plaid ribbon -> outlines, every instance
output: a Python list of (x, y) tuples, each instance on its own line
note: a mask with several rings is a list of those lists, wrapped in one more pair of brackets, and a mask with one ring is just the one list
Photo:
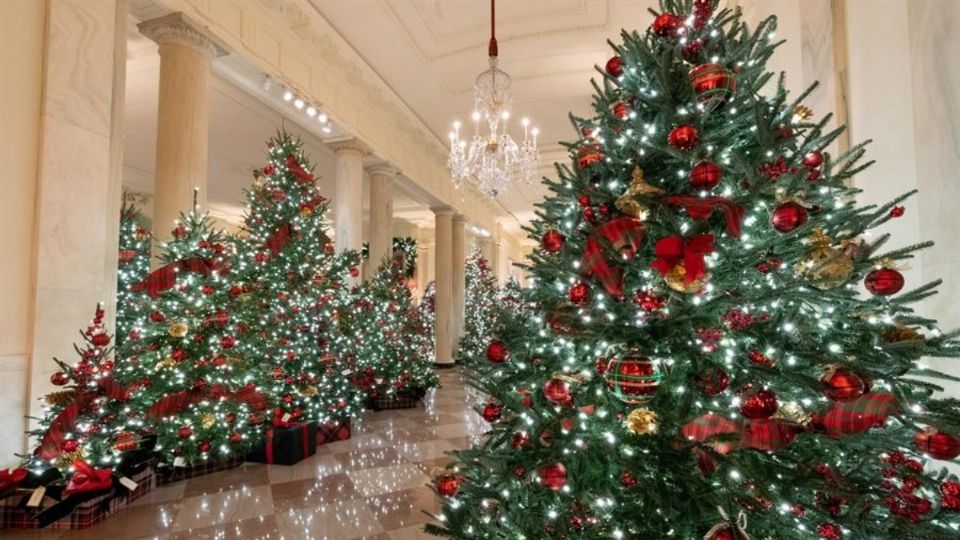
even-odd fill
[(302, 167), (294, 155), (291, 154), (286, 156), (285, 161), (285, 165), (289, 172), (291, 172), (297, 180), (303, 183), (312, 183), (315, 179), (314, 175)]
[(287, 223), (282, 225), (266, 239), (264, 245), (270, 252), (273, 257), (277, 256), (282, 249), (288, 244), (291, 237), (291, 226)]
[(147, 420), (157, 421), (165, 417), (178, 413), (191, 405), (207, 398), (216, 399), (222, 398), (247, 404), (254, 410), (262, 410), (266, 408), (266, 397), (255, 386), (245, 386), (233, 392), (229, 392), (221, 385), (212, 385), (205, 391), (193, 389), (185, 390), (164, 396), (147, 409), (145, 416)]
[(800, 430), (799, 425), (787, 420), (775, 418), (771, 419), (732, 421), (721, 415), (713, 414), (705, 414), (682, 426), (680, 434), (684, 440), (707, 444), (715, 451), (721, 454), (726, 454), (736, 449), (743, 448), (770, 451), (779, 450), (791, 444)]
[(148, 275), (145, 280), (132, 286), (131, 290), (138, 292), (146, 291), (151, 298), (155, 298), (165, 291), (171, 289), (175, 285), (177, 273), (185, 271), (205, 276), (210, 275), (213, 271), (220, 270), (225, 273), (227, 269), (221, 261), (207, 259), (200, 257), (193, 257), (185, 260), (173, 262), (155, 270)]
[(73, 430), (80, 414), (97, 395), (104, 395), (114, 400), (125, 401), (130, 400), (130, 395), (127, 389), (115, 380), (112, 376), (101, 378), (97, 383), (98, 387), (97, 391), (75, 391), (73, 400), (53, 419), (42, 437), (39, 445), (35, 452), (41, 459), (48, 460), (55, 458), (61, 454), (61, 446), (66, 439), (66, 435)]
[(699, 220), (709, 218), (715, 209), (719, 208), (723, 211), (726, 222), (726, 229), (729, 234), (735, 237), (739, 237), (741, 233), (741, 227), (745, 209), (726, 198), (720, 197), (700, 197), (676, 195), (663, 197), (663, 202), (670, 205), (683, 207), (691, 218)]
[(855, 400), (846, 402), (834, 402), (822, 415), (820, 422), (827, 435), (833, 438), (840, 438), (846, 435), (860, 433), (872, 427), (882, 425), (890, 416), (901, 412), (901, 406), (895, 395), (891, 393), (868, 393)]
[(706, 234), (687, 238), (677, 235), (670, 236), (659, 239), (656, 243), (655, 248), (656, 259), (649, 265), (659, 272), (662, 276), (666, 276), (680, 261), (684, 262), (686, 272), (684, 279), (686, 286), (695, 281), (706, 274), (704, 256), (713, 251), (714, 235)]
[(582, 273), (586, 276), (593, 276), (599, 279), (608, 293), (618, 298), (623, 296), (623, 270), (619, 267), (612, 267), (608, 262), (604, 252), (604, 243), (609, 243), (612, 248), (620, 254), (628, 261), (632, 260), (645, 237), (646, 227), (642, 221), (631, 217), (620, 217), (594, 228), (587, 240), (587, 244), (581, 262)]

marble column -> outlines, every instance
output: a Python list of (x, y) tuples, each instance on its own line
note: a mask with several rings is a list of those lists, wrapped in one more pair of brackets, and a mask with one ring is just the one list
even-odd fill
[(454, 336), (452, 300), (453, 290), (453, 273), (450, 267), (453, 261), (452, 248), (452, 220), (454, 212), (452, 208), (447, 206), (431, 208), (435, 215), (435, 255), (436, 281), (435, 310), (436, 318), (435, 339), (436, 363), (440, 366), (449, 367), (453, 365), (453, 358)]
[(421, 227), (416, 231), (417, 245), (417, 252), (416, 277), (418, 289), (418, 297), (422, 297), (430, 281), (429, 272), (429, 266), (431, 262), (433, 241), (432, 238), (428, 238), (428, 230)]
[(141, 32), (159, 45), (160, 65), (153, 221), (155, 238), (167, 240), (179, 213), (191, 210), (196, 192), (197, 204), (204, 207), (207, 195), (209, 119), (209, 95), (211, 64), (213, 57), (224, 52), (196, 26), (177, 12), (166, 16), (141, 23), (138, 27)]
[(364, 276), (367, 281), (375, 275), (377, 269), (383, 259), (388, 257), (392, 254), (393, 228), (393, 184), (397, 173), (396, 169), (387, 165), (380, 165), (367, 169), (370, 183), (369, 208), (369, 257), (364, 268)]
[(453, 342), (454, 348), (458, 347), (459, 341), (463, 336), (464, 330), (465, 286), (465, 261), (466, 257), (465, 242), (465, 229), (466, 217), (457, 213), (452, 219), (452, 242), (451, 247), (452, 281), (452, 320), (454, 332), (454, 338)]
[[(336, 250), (361, 250), (363, 218), (362, 212), (363, 182), (363, 158), (368, 152), (367, 147), (355, 139), (332, 145), (336, 158), (335, 196), (333, 201), (335, 240)], [(356, 284), (358, 280), (354, 278), (348, 278), (351, 284)]]

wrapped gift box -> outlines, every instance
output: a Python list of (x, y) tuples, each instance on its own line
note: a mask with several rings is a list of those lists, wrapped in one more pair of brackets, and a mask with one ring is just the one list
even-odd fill
[(318, 424), (314, 423), (304, 423), (283, 427), (266, 427), (264, 441), (252, 449), (247, 455), (247, 461), (261, 463), (285, 465), (292, 465), (316, 453)]
[(316, 440), (317, 446), (331, 442), (347, 440), (351, 437), (351, 422), (349, 417), (336, 421), (329, 421), (318, 425)]

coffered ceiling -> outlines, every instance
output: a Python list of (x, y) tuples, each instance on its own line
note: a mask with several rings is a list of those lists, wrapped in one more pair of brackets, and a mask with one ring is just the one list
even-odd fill
[[(309, 5), (335, 29), (431, 130), (432, 134), (445, 145), (453, 119), (468, 120), (473, 106), (473, 82), (477, 74), (487, 68), (487, 47), (490, 29), (490, 6), (488, 0), (309, 0)], [(612, 54), (607, 39), (617, 41), (621, 28), (641, 28), (649, 24), (648, 7), (656, 7), (656, 0), (501, 0), (497, 6), (497, 33), (500, 67), (512, 75), (514, 94), (513, 118), (528, 117), (541, 129), (542, 174), (553, 175), (552, 162), (567, 159), (558, 141), (576, 138), (566, 113), (590, 114), (591, 77), (597, 76), (594, 65), (603, 65)], [(533, 186), (513, 188), (499, 198), (502, 205), (524, 223), (533, 216), (533, 203), (543, 198), (544, 190), (538, 181)]]

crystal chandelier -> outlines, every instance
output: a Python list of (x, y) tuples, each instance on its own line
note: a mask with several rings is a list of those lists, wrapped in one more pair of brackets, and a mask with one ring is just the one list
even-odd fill
[[(448, 161), (454, 183), (458, 188), (470, 183), (493, 198), (506, 189), (515, 177), (526, 183), (530, 182), (538, 167), (540, 157), (537, 147), (538, 129), (530, 126), (529, 120), (525, 118), (521, 121), (524, 132), (523, 142), (519, 145), (511, 138), (507, 131), (512, 101), (511, 77), (497, 67), (498, 53), (495, 31), (495, 0), (491, 0), (491, 36), (488, 50), (490, 67), (478, 75), (475, 82), (475, 109), (472, 115), (473, 125), (473, 136), (469, 142), (460, 136), (461, 122), (454, 122), (450, 137), (450, 153)], [(482, 124), (486, 131), (481, 130)]]

